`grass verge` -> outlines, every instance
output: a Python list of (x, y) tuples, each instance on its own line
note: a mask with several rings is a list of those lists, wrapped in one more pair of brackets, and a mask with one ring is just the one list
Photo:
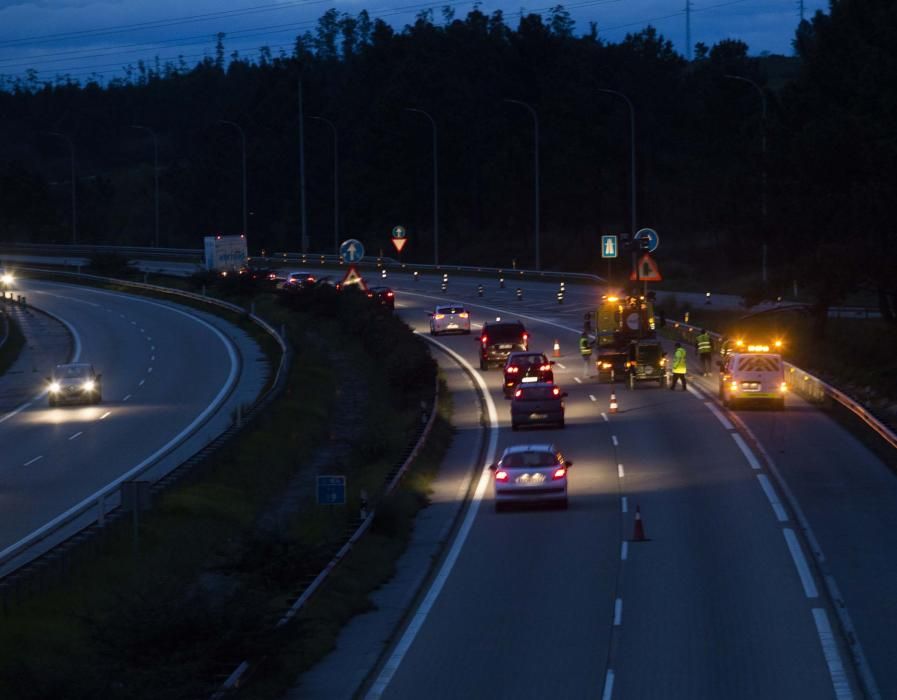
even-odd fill
[[(13, 606), (0, 625), (0, 698), (128, 698), (133, 700), (206, 697), (243, 658), (259, 658), (280, 641), (272, 626), (300, 580), (323, 567), (356, 512), (361, 484), (379, 484), (419, 425), (419, 400), (432, 391), (433, 363), (423, 344), (404, 324), (359, 298), (307, 299), (304, 308), (283, 308), (268, 298), (258, 301), (283, 318), (295, 355), (286, 391), (223, 452), (158, 499), (141, 520), (137, 545), (129, 518), (112, 524), (90, 552), (81, 550), (66, 576), (44, 579), (41, 592)], [(315, 479), (302, 469), (334, 441), (330, 427), (340, 411), (343, 371), (326, 350), (339, 349), (345, 366), (356, 368), (358, 376), (369, 378), (363, 415), (379, 416), (379, 421), (363, 429), (337, 464), (323, 464), (321, 473), (346, 473), (351, 486), (348, 508), (335, 512), (312, 507), (306, 496), (274, 531), (259, 529), (259, 521), (297, 477)], [(396, 382), (393, 374), (411, 368), (431, 378), (413, 385)], [(383, 347), (396, 348), (402, 354), (395, 366), (385, 362)], [(380, 431), (372, 446), (372, 429)]]
[[(25, 338), (16, 320), (6, 313), (4, 320), (8, 334), (6, 340), (0, 348), (0, 375), (3, 375), (15, 362), (18, 358), (21, 351), (25, 344)], [(0, 337), (3, 333), (3, 325), (0, 323)]]

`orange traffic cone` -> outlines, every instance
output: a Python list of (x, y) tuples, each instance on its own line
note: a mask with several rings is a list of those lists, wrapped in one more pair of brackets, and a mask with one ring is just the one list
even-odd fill
[(611, 391), (610, 400), (609, 413), (617, 413), (618, 409), (617, 398), (616, 400), (615, 392)]
[(561, 357), (560, 347), (559, 342), (556, 338), (554, 341), (553, 350), (553, 357)]
[(640, 513), (640, 506), (637, 504), (635, 514), (634, 529), (632, 541), (647, 541), (647, 537), (646, 537), (643, 524)]

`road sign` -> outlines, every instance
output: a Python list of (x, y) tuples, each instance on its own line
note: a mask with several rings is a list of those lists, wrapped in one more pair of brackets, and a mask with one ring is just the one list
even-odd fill
[(396, 226), (392, 229), (392, 239), (405, 239), (407, 235), (406, 229), (400, 225)]
[(360, 262), (364, 256), (365, 252), (363, 244), (359, 241), (355, 239), (349, 239), (340, 244), (340, 255), (343, 261), (347, 263), (352, 264)]
[(366, 284), (355, 265), (350, 265), (341, 283), (341, 288), (345, 288), (349, 286), (359, 286), (364, 292), (368, 291), (368, 288)]
[(659, 268), (655, 260), (647, 252), (637, 261), (636, 269), (630, 276), (631, 281), (657, 282), (662, 281), (662, 277), (660, 273)]
[(407, 242), (407, 238), (401, 237), (403, 238), (395, 237), (392, 238), (392, 242), (398, 253), (402, 253), (401, 252), (404, 246)]
[(647, 241), (646, 249), (649, 253), (655, 251), (659, 245), (659, 236), (657, 232), (650, 228), (642, 228), (634, 235), (634, 240), (638, 241), (645, 240)]
[(602, 258), (618, 258), (618, 239), (616, 235), (602, 235)]
[(317, 503), (324, 505), (344, 505), (346, 502), (346, 476), (317, 476)]

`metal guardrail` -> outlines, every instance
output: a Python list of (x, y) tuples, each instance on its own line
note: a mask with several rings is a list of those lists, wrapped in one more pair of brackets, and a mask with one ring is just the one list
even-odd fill
[[(25, 553), (30, 549), (71, 526), (75, 522), (84, 518), (95, 510), (98, 516), (82, 529), (89, 527), (94, 523), (102, 525), (108, 514), (105, 509), (106, 500), (117, 492), (123, 482), (134, 479), (158, 464), (158, 459), (150, 463), (122, 475), (97, 492), (93, 494), (36, 530), (15, 544), (0, 552), (0, 567), (4, 566)], [(288, 349), (284, 339), (265, 321), (253, 313), (249, 313), (240, 306), (205, 296), (159, 286), (91, 275), (63, 272), (38, 268), (21, 268), (33, 272), (40, 272), (111, 283), (204, 302), (237, 313), (246, 315), (276, 340), (281, 350), (281, 356), (271, 385), (272, 389), (277, 386), (286, 358)], [(257, 398), (256, 406), (266, 398), (267, 394)], [(15, 573), (9, 572), (2, 579)]]
[[(872, 414), (857, 400), (806, 371), (788, 362), (784, 362), (787, 374), (789, 389), (811, 403), (824, 404), (829, 401), (834, 402), (844, 407), (871, 429), (891, 447), (897, 449), (897, 434)], [(672, 321), (667, 319), (665, 329), (670, 330), (682, 340), (692, 343), (700, 328), (684, 322)], [(711, 338), (719, 344), (722, 334), (710, 332)]]

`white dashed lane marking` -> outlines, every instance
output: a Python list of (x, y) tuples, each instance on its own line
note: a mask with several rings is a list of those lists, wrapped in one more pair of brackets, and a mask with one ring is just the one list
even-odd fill
[(43, 458), (42, 454), (24, 463), (24, 466), (29, 466), (34, 463)]
[(614, 446), (618, 446), (619, 444), (618, 439), (616, 435), (613, 435), (612, 437), (612, 441)]
[(126, 401), (127, 401), (131, 398), (131, 394), (128, 394), (121, 400)]
[(101, 415), (99, 419), (100, 420), (102, 420), (109, 416), (112, 413), (108, 411)]
[(69, 441), (73, 440), (77, 438), (83, 434), (83, 431), (79, 431), (71, 435), (68, 439)]
[(620, 626), (622, 621), (622, 599), (618, 597), (615, 601), (614, 612), (614, 626)]
[(787, 546), (792, 556), (804, 589), (805, 593), (808, 598), (818, 598), (818, 592), (814, 580), (802, 551), (795, 532), (786, 527), (783, 531)]
[(755, 470), (760, 470), (761, 466), (752, 451), (747, 445), (741, 435), (732, 432), (732, 437), (742, 452), (752, 468)]
[(589, 397), (591, 401), (596, 402), (597, 400), (595, 396), (591, 394), (589, 394)]
[(624, 468), (622, 463), (618, 463), (618, 474), (619, 478), (624, 478), (625, 476)]
[(145, 379), (141, 379), (138, 384), (139, 386), (143, 386), (145, 382)]
[(773, 509), (779, 522), (787, 522), (788, 516), (777, 495), (774, 488), (766, 475), (758, 473), (757, 478)]
[(625, 496), (621, 497), (622, 513), (627, 513), (628, 511), (628, 498)]
[(574, 381), (579, 384), (583, 383), (582, 382), (582, 380), (578, 377), (574, 377)]

